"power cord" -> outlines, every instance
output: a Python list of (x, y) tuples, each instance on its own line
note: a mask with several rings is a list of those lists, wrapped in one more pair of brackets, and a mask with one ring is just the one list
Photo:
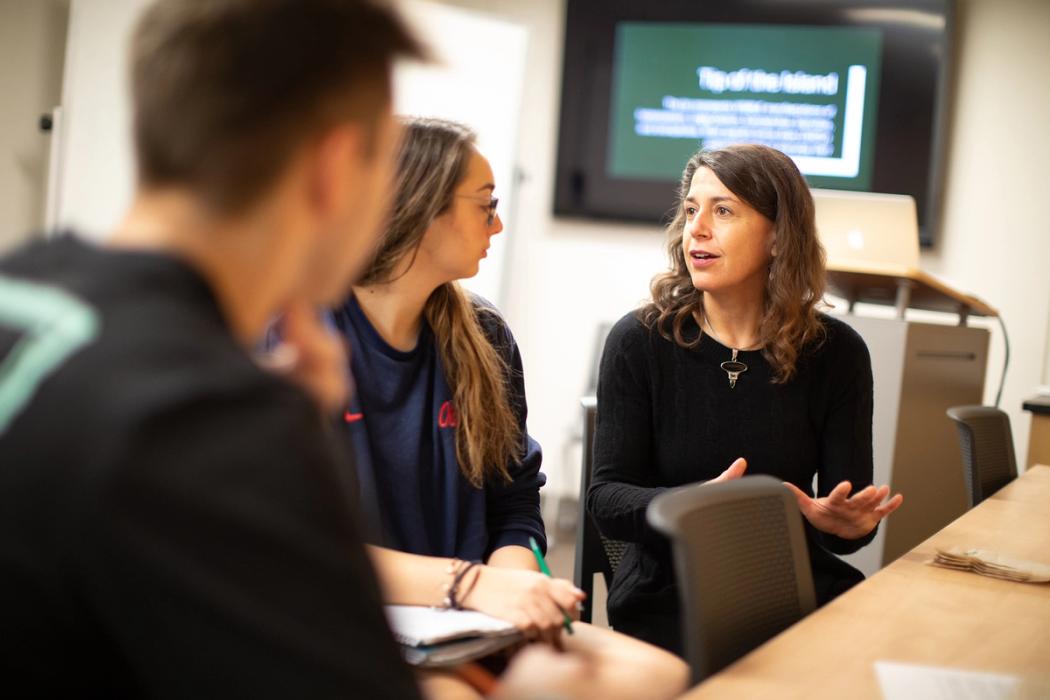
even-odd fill
[(995, 404), (995, 408), (999, 407), (1004, 385), (1010, 358), (1010, 345), (1006, 327), (1001, 314), (997, 316), (1002, 331), (1004, 342), (1005, 352), (1000, 384), (996, 397)]

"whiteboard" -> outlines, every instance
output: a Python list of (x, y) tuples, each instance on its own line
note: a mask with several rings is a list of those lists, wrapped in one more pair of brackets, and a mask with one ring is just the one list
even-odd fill
[(71, 228), (88, 238), (101, 239), (113, 229), (131, 201), (134, 179), (127, 86), (127, 51), (129, 38), (135, 22), (148, 0), (74, 0), (71, 4), (62, 93), (62, 117), (57, 126), (58, 173), (52, 177), (48, 197), (54, 212), (48, 216), (58, 228)]
[[(394, 107), (398, 113), (449, 118), (466, 123), (477, 131), (479, 148), (489, 158), (496, 178), (501, 217), (508, 230), (495, 237), (479, 274), (466, 285), (498, 304), (503, 302), (500, 283), (507, 260), (507, 246), (514, 196), (512, 185), (526, 56), (527, 30), (522, 26), (427, 0), (405, 0), (398, 5), (409, 22), (441, 61), (433, 66), (408, 63), (396, 66), (394, 77)], [(127, 48), (136, 19), (149, 0), (72, 0), (56, 161), (59, 171), (53, 178), (48, 198), (53, 202), (53, 220), (58, 227), (73, 228), (88, 238), (101, 239), (118, 224), (133, 195), (134, 179), (127, 73)]]

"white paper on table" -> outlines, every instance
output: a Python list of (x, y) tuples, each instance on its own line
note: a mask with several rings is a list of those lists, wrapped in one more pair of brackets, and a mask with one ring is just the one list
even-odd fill
[(887, 661), (876, 661), (874, 665), (884, 700), (1030, 700), (1050, 698), (1050, 680), (1039, 680), (1020, 676)]

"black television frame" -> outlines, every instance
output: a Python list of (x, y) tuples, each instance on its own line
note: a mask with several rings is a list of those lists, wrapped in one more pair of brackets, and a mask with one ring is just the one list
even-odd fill
[[(871, 191), (909, 194), (916, 198), (922, 246), (929, 247), (935, 244), (940, 219), (955, 23), (955, 0), (658, 0), (652, 3), (635, 0), (567, 0), (554, 203), (554, 215), (561, 216), (664, 224), (673, 206), (677, 182), (610, 178), (606, 169), (615, 30), (618, 21), (632, 21), (851, 26), (883, 28), (884, 45)], [(943, 30), (921, 26), (924, 14), (943, 18)], [(916, 151), (926, 152), (925, 168), (917, 168), (912, 161)], [(923, 96), (911, 84), (917, 74), (928, 88)], [(869, 17), (864, 21), (856, 19), (858, 12)]]

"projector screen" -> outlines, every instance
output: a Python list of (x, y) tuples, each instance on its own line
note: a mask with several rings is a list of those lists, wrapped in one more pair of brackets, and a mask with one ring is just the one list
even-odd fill
[(699, 148), (715, 149), (739, 142), (764, 143), (791, 155), (813, 186), (869, 190), (871, 183), (882, 35), (873, 29), (624, 22), (617, 24), (612, 94), (608, 172), (615, 177), (662, 180), (675, 171)]
[(630, 0), (568, 0), (554, 207), (556, 215), (661, 223), (675, 204), (677, 183), (687, 159), (701, 148), (714, 149), (735, 143), (764, 143), (791, 155), (812, 187), (909, 195), (916, 199), (922, 244), (930, 245), (934, 240), (940, 206), (941, 170), (953, 9), (952, 0), (737, 0), (730, 2), (680, 0), (640, 3)]

